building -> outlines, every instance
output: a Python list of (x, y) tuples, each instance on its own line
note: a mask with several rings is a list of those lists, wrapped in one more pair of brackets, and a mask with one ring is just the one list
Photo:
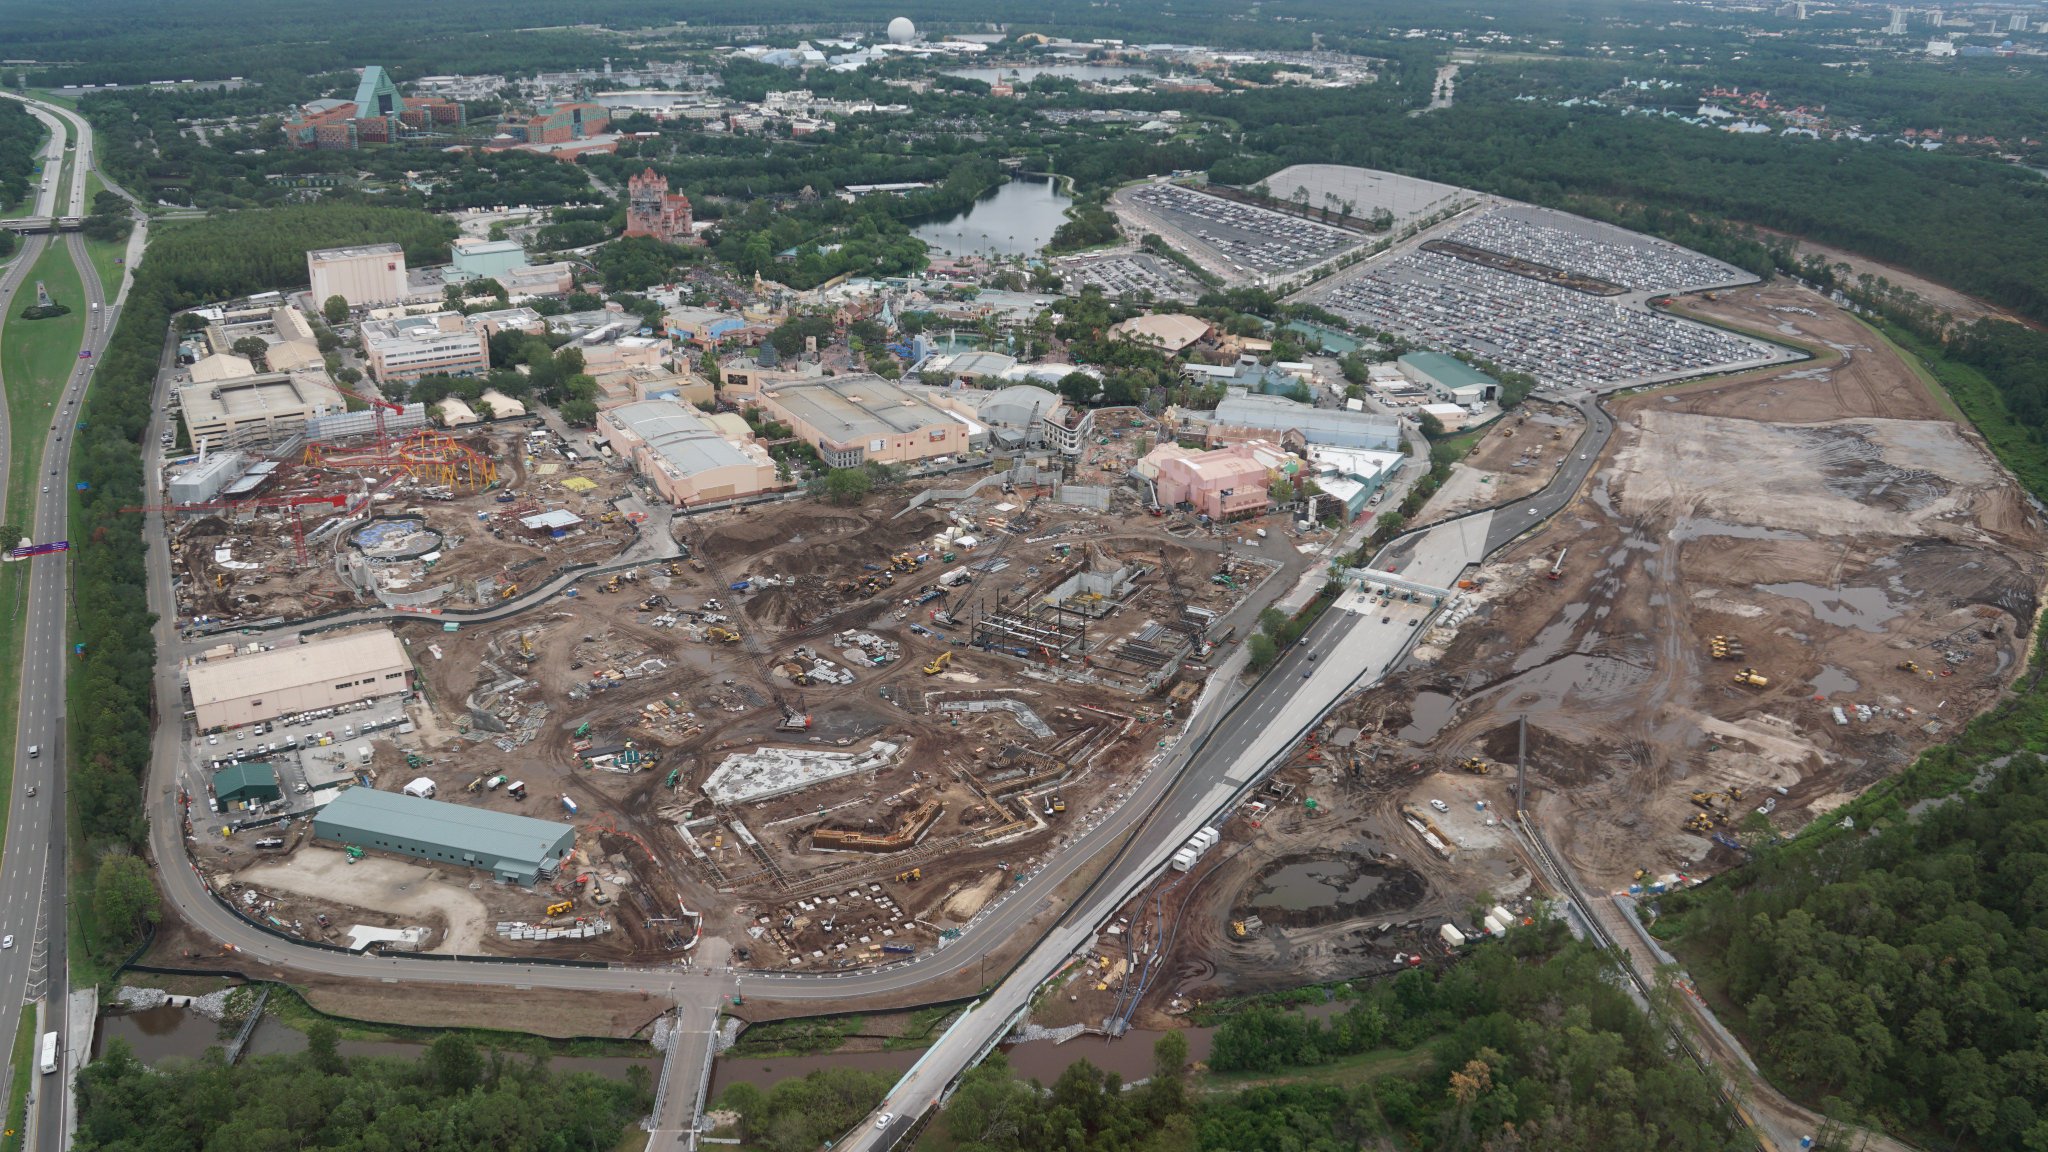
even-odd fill
[(575, 829), (569, 825), (362, 787), (347, 789), (314, 814), (313, 838), (338, 845), (392, 852), (423, 860), (488, 871), (500, 882), (529, 886), (555, 873), (575, 847)]
[(497, 279), (528, 263), (523, 245), (511, 240), (490, 240), (472, 237), (457, 239), (451, 244), (452, 262), (444, 279), (453, 282), (484, 278)]
[(1093, 429), (1093, 412), (1070, 405), (1057, 394), (1035, 385), (1019, 384), (984, 394), (975, 413), (976, 419), (988, 428), (992, 443), (1007, 448), (1046, 447), (1071, 456), (1079, 453)]
[(533, 308), (522, 306), (468, 314), (468, 323), (483, 330), (487, 339), (505, 331), (517, 331), (532, 335), (542, 335), (546, 332), (545, 320)]
[(627, 218), (624, 236), (649, 236), (671, 244), (689, 243), (694, 239), (691, 203), (684, 194), (669, 192), (668, 180), (649, 167), (640, 174), (629, 178)]
[(1398, 452), (1402, 437), (1399, 418), (1351, 410), (1317, 408), (1283, 397), (1231, 391), (1207, 418), (1206, 440), (1210, 447), (1254, 440), (1278, 440), (1290, 432), (1298, 434), (1306, 444)]
[(563, 295), (569, 292), (573, 286), (574, 266), (568, 262), (554, 262), (546, 264), (521, 266), (497, 278), (511, 297)]
[(383, 383), (415, 381), (428, 374), (481, 374), (489, 370), (489, 342), (484, 326), (470, 323), (461, 313), (442, 312), (366, 322), (361, 327), (368, 365), (375, 379)]
[(212, 779), (214, 797), (224, 812), (238, 805), (252, 806), (278, 800), (281, 795), (274, 769), (267, 763), (245, 762), (229, 766), (215, 773)]
[(1497, 380), (1453, 357), (1434, 352), (1415, 352), (1398, 357), (1397, 366), (1404, 377), (1423, 388), (1438, 402), (1459, 405), (1468, 409), (1474, 406), (1498, 402), (1501, 387)]
[(459, 397), (451, 395), (443, 398), (433, 406), (434, 415), (439, 423), (446, 428), (454, 428), (478, 424), (480, 418), (475, 410)]
[(396, 304), (405, 300), (409, 288), (404, 252), (396, 242), (374, 244), (308, 251), (307, 260), (313, 305), (318, 307), (333, 296), (341, 296), (352, 308)]
[(598, 434), (613, 452), (630, 459), (636, 469), (672, 506), (685, 507), (748, 497), (778, 487), (777, 468), (767, 450), (749, 439), (739, 440), (718, 428), (689, 405), (673, 400), (642, 400), (600, 411), (597, 422)]
[(1157, 348), (1170, 356), (1208, 337), (1212, 331), (1208, 322), (1197, 317), (1180, 314), (1156, 314), (1129, 318), (1112, 326), (1110, 332), (1116, 338)]
[(1189, 454), (1169, 453), (1157, 462), (1156, 495), (1163, 506), (1185, 505), (1196, 512), (1217, 521), (1263, 514), (1271, 504), (1269, 492), (1273, 471), (1248, 444)]
[(203, 660), (187, 666), (186, 676), (197, 727), (203, 731), (233, 728), (289, 714), (342, 705), (411, 690), (412, 663), (395, 634), (377, 629), (251, 653), (235, 653), (230, 645), (210, 651)]
[(188, 374), (191, 382), (209, 384), (257, 375), (252, 360), (231, 352), (219, 352), (200, 358), (191, 364)]
[(175, 505), (210, 502), (231, 483), (240, 477), (248, 460), (241, 452), (229, 450), (215, 453), (172, 474), (166, 484), (170, 502)]
[(502, 122), (502, 134), (529, 145), (553, 145), (588, 139), (605, 134), (609, 126), (609, 110), (597, 103), (585, 101), (542, 104), (528, 115), (509, 114)]
[(179, 409), (193, 447), (210, 451), (275, 444), (304, 432), (308, 419), (340, 404), (332, 391), (316, 390), (286, 373), (268, 373), (185, 385), (179, 389)]
[(893, 383), (871, 374), (820, 378), (792, 384), (764, 384), (755, 402), (775, 419), (790, 425), (798, 437), (811, 444), (830, 468), (850, 468), (871, 461), (890, 464), (909, 464), (941, 456), (959, 456), (969, 450), (970, 429), (967, 423)]
[(482, 404), (488, 405), (491, 419), (514, 419), (526, 417), (528, 413), (526, 404), (495, 389), (487, 388), (480, 395), (479, 399)]
[(291, 147), (328, 150), (353, 150), (365, 144), (388, 143), (426, 134), (436, 129), (457, 129), (466, 123), (465, 107), (459, 101), (429, 96), (404, 97), (381, 65), (366, 66), (353, 100), (319, 99), (299, 106), (288, 115), (282, 129)]

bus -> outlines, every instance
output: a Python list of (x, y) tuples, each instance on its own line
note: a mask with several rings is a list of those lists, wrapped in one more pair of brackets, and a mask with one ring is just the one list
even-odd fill
[(41, 1041), (40, 1058), (40, 1068), (42, 1073), (47, 1074), (55, 1073), (58, 1068), (58, 1032), (52, 1031), (44, 1034)]

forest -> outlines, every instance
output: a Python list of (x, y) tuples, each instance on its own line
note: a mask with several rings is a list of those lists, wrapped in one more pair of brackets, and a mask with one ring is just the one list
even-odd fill
[[(1339, 989), (1343, 1010), (1320, 1021), (1265, 1001), (1226, 1008), (1205, 1074), (1190, 1068), (1186, 1036), (1171, 1032), (1156, 1042), (1149, 1082), (1133, 1088), (1082, 1060), (1048, 1086), (1019, 1081), (999, 1053), (968, 1073), (936, 1123), (960, 1152), (1216, 1152), (1279, 1149), (1319, 1152), (1396, 1147), (1581, 1152), (1651, 1148), (1684, 1152), (1752, 1147), (1706, 1076), (1669, 1058), (1663, 1033), (1607, 977), (1607, 961), (1554, 923), (1517, 930), (1440, 972), (1409, 971), (1392, 980)], [(816, 1090), (779, 1085), (770, 1093), (736, 1087), (721, 1101), (742, 1113), (744, 1137), (776, 1152), (817, 1148), (817, 1131), (791, 1122)]]
[[(100, 365), (76, 434), (75, 479), (81, 482), (71, 556), (76, 606), (73, 637), (81, 649), (69, 681), (70, 793), (82, 842), (76, 856), (94, 863), (73, 890), (93, 914), (84, 918), (90, 952), (101, 961), (125, 956), (154, 916), (154, 894), (138, 855), (146, 837), (140, 783), (148, 762), (155, 649), (147, 603), (140, 515), (123, 509), (146, 503), (139, 443), (148, 426), (159, 355), (174, 312), (197, 304), (303, 283), (306, 249), (378, 240), (397, 240), (415, 262), (445, 261), (453, 227), (446, 220), (401, 209), (324, 206), (246, 212), (220, 218), (159, 226)], [(101, 880), (113, 886), (99, 899)]]
[(609, 1152), (653, 1103), (644, 1069), (635, 1068), (627, 1083), (551, 1070), (546, 1053), (483, 1048), (462, 1033), (437, 1036), (418, 1060), (341, 1055), (335, 1025), (321, 1020), (308, 1028), (308, 1049), (301, 1054), (254, 1056), (228, 1067), (216, 1048), (199, 1060), (175, 1060), (153, 1069), (140, 1064), (123, 1040), (116, 1039), (77, 1076), (78, 1152), (252, 1152), (267, 1149), (319, 1148), (345, 1152), (394, 1152), (399, 1149), (493, 1152)]
[(1659, 931), (1671, 934), (1703, 987), (1729, 1006), (1724, 1015), (1777, 1083), (1799, 1098), (1936, 1148), (2034, 1150), (2048, 1145), (2048, 764), (2030, 751), (2000, 757), (1988, 728), (2034, 731), (2042, 727), (2040, 689), (2030, 686), (2029, 697), (1973, 726), (1983, 764), (1958, 772), (1955, 750), (1931, 752), (1917, 775), (1940, 775), (1954, 790), (1906, 808), (1911, 795), (1873, 798), (1847, 822), (1828, 820), (1829, 832), (1772, 849), (1713, 883), (1663, 898)]
[[(47, 137), (47, 130), (23, 105), (14, 101), (0, 101), (0, 216), (28, 207), (24, 202), (34, 186), (34, 173), (38, 160), (37, 156)], [(16, 245), (16, 238), (10, 233), (0, 239), (0, 257), (11, 253)]]

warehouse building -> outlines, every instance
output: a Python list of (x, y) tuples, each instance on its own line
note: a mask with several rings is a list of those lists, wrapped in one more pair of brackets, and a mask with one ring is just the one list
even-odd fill
[(575, 829), (570, 825), (359, 787), (346, 790), (318, 811), (313, 820), (313, 838), (335, 844), (396, 853), (423, 860), (489, 871), (501, 882), (531, 887), (543, 876), (552, 876), (574, 847)]
[(1399, 418), (1343, 409), (1321, 409), (1283, 397), (1231, 391), (1208, 417), (1207, 442), (1211, 447), (1255, 440), (1282, 440), (1289, 432), (1298, 435), (1306, 445), (1365, 449), (1375, 451), (1399, 451), (1402, 440)]
[(286, 715), (410, 691), (413, 668), (405, 649), (393, 633), (379, 629), (252, 653), (237, 653), (228, 645), (187, 666), (187, 680), (197, 726), (202, 732), (235, 727)]
[(814, 379), (792, 384), (764, 384), (756, 402), (774, 419), (790, 425), (798, 437), (811, 444), (830, 468), (853, 468), (870, 461), (892, 464), (914, 464), (934, 457), (963, 455), (970, 447), (970, 425), (900, 386), (872, 374)]
[(1453, 357), (1435, 352), (1414, 352), (1399, 357), (1396, 364), (1403, 377), (1425, 389), (1434, 400), (1448, 404), (1455, 404), (1468, 409), (1499, 401), (1500, 385), (1494, 378)]
[(353, 307), (401, 303), (407, 296), (408, 277), (403, 249), (397, 242), (308, 251), (307, 260), (313, 305), (319, 307), (332, 296), (340, 296)]
[(237, 805), (253, 806), (278, 800), (281, 794), (274, 769), (267, 763), (244, 762), (227, 767), (214, 774), (212, 782), (214, 795), (223, 811), (231, 810)]
[(600, 411), (597, 423), (599, 436), (616, 453), (631, 460), (635, 468), (672, 506), (685, 507), (753, 496), (778, 486), (777, 471), (773, 458), (759, 444), (724, 433), (691, 406), (675, 400), (645, 400)]

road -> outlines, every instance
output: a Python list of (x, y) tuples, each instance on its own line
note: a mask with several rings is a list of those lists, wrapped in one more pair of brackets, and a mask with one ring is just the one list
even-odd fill
[[(0, 1035), (11, 1041), (22, 1011), (39, 998), (49, 1006), (48, 1027), (61, 1029), (68, 992), (65, 812), (65, 681), (67, 672), (69, 568), (66, 554), (30, 559), (18, 704), (15, 794), (9, 798), (4, 890), (0, 890), (0, 930), (16, 936), (17, 947), (0, 952)], [(68, 525), (67, 485), (73, 429), (95, 364), (114, 326), (117, 308), (107, 301), (81, 236), (74, 233), (62, 238), (83, 279), (88, 315), (84, 345), (95, 357), (78, 360), (50, 412), (33, 491), (9, 494), (4, 516), (25, 525), (38, 543), (65, 539)], [(28, 1124), (35, 1148), (56, 1152), (68, 1146), (66, 1115), (69, 1078), (87, 1055), (65, 1044), (65, 1075), (36, 1078)], [(80, 214), (92, 151), (92, 131), (83, 118), (59, 107), (30, 102), (32, 111), (45, 120), (60, 119), (75, 141), (68, 214)], [(13, 293), (51, 238), (32, 236), (0, 288), (0, 309), (11, 307)], [(0, 475), (11, 463), (5, 456), (12, 429), (0, 418)], [(52, 208), (62, 174), (52, 174), (38, 204)], [(12, 1071), (0, 1063), (0, 1084)]]

